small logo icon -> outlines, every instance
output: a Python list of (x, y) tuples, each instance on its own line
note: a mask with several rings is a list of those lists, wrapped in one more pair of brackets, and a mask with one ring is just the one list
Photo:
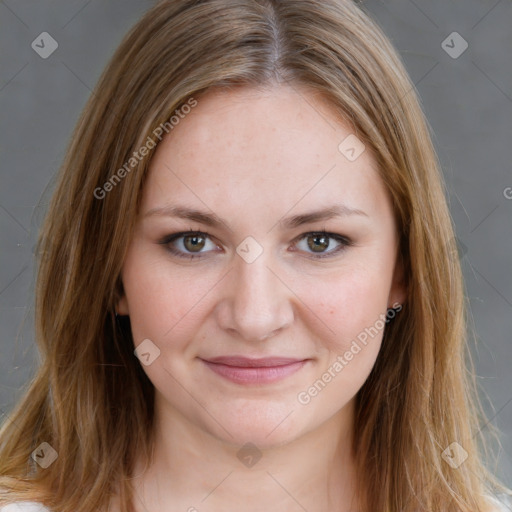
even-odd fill
[(43, 32), (37, 36), (31, 44), (32, 49), (38, 54), (41, 58), (46, 59), (58, 48), (58, 44), (56, 40), (47, 32)]
[(260, 460), (262, 456), (262, 452), (252, 443), (248, 442), (243, 445), (237, 453), (237, 457), (246, 467), (251, 468)]
[(247, 263), (251, 263), (255, 261), (263, 252), (263, 248), (252, 236), (248, 236), (237, 246), (236, 251), (239, 256)]
[(365, 146), (361, 140), (354, 134), (350, 134), (339, 144), (338, 149), (348, 160), (352, 162), (356, 160), (365, 150)]
[(43, 442), (33, 451), (31, 455), (32, 459), (36, 461), (42, 468), (46, 468), (50, 466), (57, 458), (58, 454), (49, 443)]
[(504, 197), (508, 200), (512, 200), (512, 187), (506, 187), (503, 191), (503, 193)]
[(468, 458), (468, 454), (460, 444), (456, 442), (452, 442), (442, 453), (442, 457), (452, 468), (456, 469)]
[(137, 347), (134, 351), (134, 353), (139, 360), (146, 366), (152, 365), (152, 362), (160, 356), (160, 349), (149, 339), (144, 339)]
[(441, 43), (441, 46), (445, 51), (451, 58), (456, 59), (464, 53), (468, 47), (468, 43), (459, 33), (454, 31)]

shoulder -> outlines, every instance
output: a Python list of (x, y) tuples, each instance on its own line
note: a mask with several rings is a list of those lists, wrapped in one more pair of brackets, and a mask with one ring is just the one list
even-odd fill
[(39, 503), (23, 501), (24, 502), (20, 502), (14, 503), (0, 507), (0, 512), (51, 512), (50, 510)]

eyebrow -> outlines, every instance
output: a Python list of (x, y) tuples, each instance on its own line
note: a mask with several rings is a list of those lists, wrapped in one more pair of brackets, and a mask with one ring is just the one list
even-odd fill
[[(369, 217), (364, 211), (341, 204), (337, 204), (311, 212), (291, 216), (280, 220), (279, 223), (283, 228), (290, 229), (306, 224), (338, 217), (344, 217), (354, 215)], [(195, 221), (211, 227), (220, 227), (221, 224), (228, 225), (225, 221), (219, 217), (214, 213), (207, 213), (196, 209), (173, 205), (156, 207), (147, 211), (142, 217), (145, 218), (156, 216), (164, 216), (175, 217)]]

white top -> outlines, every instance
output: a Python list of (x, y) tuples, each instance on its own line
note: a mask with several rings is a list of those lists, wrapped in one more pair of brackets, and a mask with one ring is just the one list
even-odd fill
[(19, 502), (0, 507), (0, 512), (52, 512), (48, 509), (41, 504), (34, 502), (29, 502), (23, 501), (25, 502)]
[[(497, 512), (512, 512), (512, 496), (510, 496), (503, 494), (498, 495), (500, 496), (495, 496), (491, 497), (492, 502), (497, 505)], [(4, 512), (2, 511), (0, 510), (0, 512)]]
[[(0, 512), (50, 512), (52, 511), (37, 502), (28, 502), (19, 502), (0, 507)], [(490, 499), (497, 505), (496, 512), (512, 512), (512, 498), (505, 495), (501, 495)]]

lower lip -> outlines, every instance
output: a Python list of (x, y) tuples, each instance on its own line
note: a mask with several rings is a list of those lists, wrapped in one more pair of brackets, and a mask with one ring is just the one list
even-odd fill
[(203, 361), (212, 371), (233, 382), (240, 384), (263, 384), (276, 382), (281, 380), (298, 371), (306, 364), (306, 360), (296, 362), (284, 365), (271, 367), (240, 367), (230, 366), (218, 363), (213, 363), (203, 360)]

